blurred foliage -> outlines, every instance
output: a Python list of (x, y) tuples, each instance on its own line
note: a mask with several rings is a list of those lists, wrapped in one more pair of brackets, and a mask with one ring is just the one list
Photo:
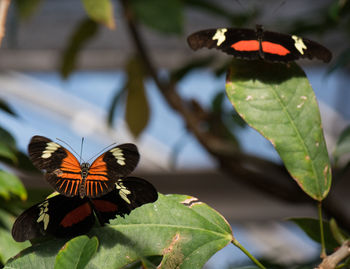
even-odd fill
[(71, 37), (65, 50), (61, 61), (60, 72), (63, 77), (66, 78), (70, 75), (72, 71), (76, 69), (77, 66), (78, 56), (84, 46), (86, 46), (87, 42), (91, 40), (97, 34), (99, 27), (97, 23), (88, 18), (81, 21), (75, 30)]
[[(295, 222), (311, 239), (312, 239), (318, 243), (321, 243), (320, 232), (319, 221), (318, 219), (304, 218), (292, 218), (288, 220)], [(331, 253), (338, 247), (340, 246), (333, 234), (331, 230), (330, 223), (326, 221), (323, 222), (325, 240), (326, 242), (326, 249)], [(346, 233), (343, 231), (340, 232), (345, 235)]]
[(183, 1), (179, 0), (166, 0), (168, 1), (160, 0), (130, 0), (130, 6), (134, 14), (138, 20), (152, 29), (164, 34), (179, 34), (183, 33), (184, 23), (184, 8)]
[(30, 17), (36, 13), (41, 4), (42, 4), (43, 0), (33, 0), (29, 1), (25, 0), (14, 0), (17, 12), (20, 18), (25, 20), (30, 18)]
[(111, 0), (101, 0), (97, 1), (93, 0), (81, 0), (87, 13), (91, 19), (106, 26), (111, 29), (115, 29), (114, 13), (113, 6)]

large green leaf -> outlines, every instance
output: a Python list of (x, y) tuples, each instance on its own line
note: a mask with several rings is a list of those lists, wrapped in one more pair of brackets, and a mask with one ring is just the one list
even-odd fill
[(15, 255), (20, 251), (30, 246), (30, 243), (28, 242), (19, 243), (15, 241), (12, 237), (11, 233), (7, 230), (4, 229), (0, 227), (0, 264), (3, 263), (3, 264), (10, 258)]
[(331, 168), (322, 129), (320, 115), (315, 95), (303, 71), (294, 63), (289, 65), (279, 64), (271, 64), (261, 61), (234, 61), (231, 65), (227, 76), (226, 91), (229, 98), (236, 110), (245, 121), (269, 140), (276, 149), (289, 172), (303, 190), (312, 198), (320, 201), (326, 197), (329, 191), (331, 183)]
[(98, 240), (95, 236), (90, 239), (88, 236), (84, 235), (83, 236), (79, 236), (67, 242), (59, 252), (56, 257), (55, 264), (55, 269), (64, 269), (68, 268), (73, 269), (84, 269), (87, 264), (96, 252), (98, 247)]
[[(206, 261), (216, 252), (231, 242), (233, 238), (231, 228), (225, 219), (217, 212), (205, 204), (192, 197), (181, 195), (159, 195), (158, 200), (152, 204), (148, 204), (136, 209), (124, 218), (119, 217), (112, 221), (109, 226), (94, 228), (90, 233), (98, 238), (100, 245), (99, 250), (85, 268), (120, 268), (150, 256), (163, 256), (160, 268), (202, 268)], [(64, 244), (64, 240), (51, 240), (29, 248), (24, 251), (14, 259), (9, 261), (5, 268), (9, 269), (20, 268), (53, 268), (56, 254)]]
[(83, 19), (80, 23), (75, 30), (70, 39), (67, 46), (64, 51), (60, 68), (60, 72), (63, 77), (67, 78), (76, 67), (77, 63), (78, 56), (80, 52), (87, 43), (97, 34), (98, 30), (98, 24), (90, 19)]
[(138, 137), (147, 125), (148, 121), (149, 121), (150, 111), (144, 85), (145, 73), (142, 63), (137, 57), (132, 57), (128, 62), (126, 66), (127, 77), (128, 76), (126, 84), (127, 95), (125, 117), (126, 121), (131, 132), (135, 137)]
[(182, 33), (183, 29), (184, 15), (184, 9), (183, 4), (181, 0), (146, 0), (148, 1), (140, 0), (130, 0), (130, 5), (134, 13), (139, 20), (151, 28), (163, 33), (169, 34), (178, 34)]
[(10, 199), (11, 195), (14, 195), (20, 197), (20, 199), (25, 200), (27, 197), (27, 193), (22, 183), (18, 177), (2, 170), (0, 170), (0, 196), (6, 199)]
[(90, 18), (99, 23), (101, 23), (107, 26), (108, 28), (113, 29), (115, 28), (115, 24), (113, 8), (112, 2), (109, 0), (82, 0), (82, 2), (86, 11)]

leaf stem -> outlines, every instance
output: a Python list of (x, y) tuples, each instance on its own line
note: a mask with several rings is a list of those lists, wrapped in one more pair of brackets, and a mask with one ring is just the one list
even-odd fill
[(321, 247), (321, 252), (320, 257), (323, 259), (327, 256), (325, 248), (324, 230), (323, 225), (322, 208), (322, 204), (321, 200), (318, 204), (318, 212), (320, 228)]
[(251, 254), (234, 238), (233, 239), (231, 242), (237, 247), (251, 259), (258, 267), (262, 269), (266, 269), (266, 267), (264, 266)]

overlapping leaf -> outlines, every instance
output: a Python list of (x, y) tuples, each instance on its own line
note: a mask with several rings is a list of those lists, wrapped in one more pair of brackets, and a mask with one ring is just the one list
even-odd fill
[(286, 65), (282, 64), (269, 64), (262, 61), (234, 61), (231, 65), (227, 79), (226, 90), (228, 96), (235, 109), (246, 122), (269, 140), (276, 149), (289, 172), (303, 190), (312, 198), (320, 201), (326, 197), (329, 191), (331, 183), (331, 173), (330, 164), (322, 129), (320, 115), (315, 95), (303, 71), (295, 64)]

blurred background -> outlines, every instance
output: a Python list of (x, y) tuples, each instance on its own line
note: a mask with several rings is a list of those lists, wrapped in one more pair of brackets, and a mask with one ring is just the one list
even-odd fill
[[(142, 160), (133, 174), (151, 181), (161, 193), (176, 193), (194, 196), (216, 209), (229, 221), (238, 240), (257, 257), (265, 259), (277, 268), (309, 268), (308, 264), (318, 259), (319, 245), (304, 235), (298, 227), (287, 219), (293, 217), (316, 217), (316, 206), (298, 187), (285, 170), (272, 145), (240, 119), (225, 96), (225, 72), (231, 57), (214, 50), (190, 51), (185, 38), (192, 32), (208, 28), (227, 27), (239, 27), (254, 28), (256, 24), (263, 24), (266, 30), (300, 35), (321, 43), (332, 51), (333, 59), (328, 65), (314, 59), (298, 61), (307, 75), (318, 99), (327, 145), (335, 170), (334, 186), (324, 205), (326, 212), (335, 217), (344, 229), (350, 230), (348, 166), (348, 149), (337, 152), (337, 141), (348, 125), (350, 114), (348, 103), (349, 97), (350, 26), (348, 1), (321, 0), (317, 1), (289, 0), (250, 1), (228, 0), (148, 0), (112, 1), (115, 26), (110, 20), (101, 25), (89, 19), (81, 1), (63, 0), (12, 0), (6, 23), (6, 33), (0, 52), (0, 150), (1, 164), (0, 195), (4, 202), (0, 207), (0, 217), (5, 215), (11, 219), (23, 209), (43, 199), (50, 190), (49, 186), (26, 158), (28, 142), (33, 135), (43, 135), (52, 139), (60, 138), (80, 153), (81, 138), (85, 137), (83, 159), (87, 160), (112, 143), (134, 142), (139, 148)], [(230, 268), (248, 263), (248, 259), (231, 245), (212, 257), (205, 268)], [(28, 199), (25, 205), (17, 199), (26, 197), (19, 184), (11, 189), (12, 193), (7, 196), (2, 192), (1, 182), (14, 175), (20, 179), (28, 193)], [(0, 255), (2, 263), (24, 246), (13, 244), (13, 251)], [(12, 236), (3, 228), (0, 244), (9, 244)]]

